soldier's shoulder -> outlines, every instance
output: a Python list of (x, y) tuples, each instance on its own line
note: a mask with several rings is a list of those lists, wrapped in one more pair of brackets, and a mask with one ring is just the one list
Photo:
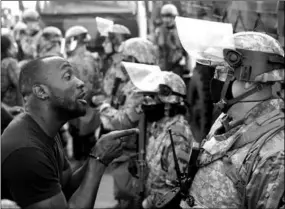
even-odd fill
[(265, 160), (281, 152), (284, 152), (284, 129), (283, 129), (279, 131), (274, 135), (274, 136), (267, 141), (261, 149), (259, 155), (261, 159)]
[(189, 123), (187, 122), (185, 118), (181, 116), (180, 118), (171, 125), (171, 127), (170, 127), (172, 132), (177, 134), (186, 136), (187, 137), (192, 136), (192, 134)]

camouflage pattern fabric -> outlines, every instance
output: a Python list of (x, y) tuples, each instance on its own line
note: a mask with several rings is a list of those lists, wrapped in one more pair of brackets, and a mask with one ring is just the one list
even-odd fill
[(159, 65), (162, 70), (167, 71), (172, 71), (172, 67), (173, 69), (175, 65), (176, 67), (185, 53), (178, 36), (177, 30), (176, 28), (170, 29), (166, 28), (162, 26), (158, 28), (157, 29), (155, 33), (154, 43), (158, 45), (159, 49)]
[(173, 153), (171, 145), (170, 135), (167, 130), (172, 129), (172, 136), (174, 141), (176, 154), (177, 156), (180, 169), (181, 172), (184, 173), (187, 167), (190, 154), (193, 146), (194, 140), (190, 127), (183, 115), (177, 115), (172, 118), (168, 118), (166, 117), (157, 122), (154, 122), (151, 126), (149, 131), (150, 135), (148, 139), (148, 143), (146, 151), (146, 159), (149, 171), (147, 179), (146, 187), (148, 196), (160, 194), (164, 194), (170, 191), (173, 187), (177, 186), (177, 178), (174, 163)]
[(110, 97), (111, 95), (114, 84), (115, 78), (117, 74), (118, 70), (119, 72), (121, 67), (120, 61), (121, 63), (121, 58), (120, 54), (117, 53), (113, 55), (111, 59), (112, 60), (111, 63), (112, 63), (108, 69), (107, 69), (103, 79), (103, 89), (106, 94), (106, 95)]
[(142, 38), (131, 38), (122, 43), (119, 49), (119, 50), (124, 58), (126, 58), (130, 56), (136, 58), (136, 59), (139, 63), (146, 64), (150, 64), (154, 65), (158, 63), (158, 53), (157, 49), (153, 44), (153, 43), (146, 39)]
[(131, 81), (127, 81), (129, 82), (123, 83), (121, 84), (119, 88), (118, 92), (116, 96), (119, 98), (119, 104), (118, 110), (113, 107), (109, 106), (101, 111), (101, 119), (103, 123), (104, 127), (108, 128), (110, 130), (121, 130), (136, 127), (141, 113), (140, 105), (143, 99), (143, 95), (136, 92), (137, 88), (133, 85)]
[[(93, 56), (90, 52), (87, 51), (79, 52), (79, 50), (76, 54), (68, 58), (68, 60), (74, 68), (75, 75), (85, 83), (86, 88), (93, 91), (97, 95), (103, 94), (102, 87), (102, 77), (99, 71), (98, 63), (95, 60)], [(95, 130), (99, 125), (99, 116), (97, 111), (90, 107), (91, 108), (87, 108), (87, 112), (85, 116), (79, 118), (71, 121), (70, 123), (76, 126), (79, 130), (79, 135), (83, 136), (91, 133), (95, 131)]]
[[(164, 80), (164, 82), (163, 84), (171, 88), (171, 90), (182, 95), (186, 95), (186, 86), (184, 82), (181, 77), (174, 73), (170, 72), (162, 72)], [(166, 96), (159, 95), (160, 100), (164, 103), (179, 103), (183, 102), (183, 98), (179, 96), (174, 95)]]
[(36, 57), (37, 53), (37, 43), (39, 38), (41, 34), (41, 32), (38, 32), (37, 34), (33, 36), (25, 35), (20, 41), (21, 47), (23, 51), (24, 55), (24, 59), (34, 59)]
[(281, 45), (277, 40), (270, 36), (266, 34), (258, 32), (240, 32), (234, 34), (235, 47), (238, 48), (249, 50), (265, 52), (278, 54), (282, 56), (284, 56), (284, 52)]
[(18, 63), (15, 59), (11, 58), (6, 58), (1, 61), (1, 101), (10, 106), (21, 106), (22, 104), (21, 96), (18, 87), (18, 82), (20, 71), (20, 69)]
[[(253, 141), (235, 149), (230, 149), (232, 145), (241, 140), (248, 140), (247, 138), (243, 139), (244, 133), (247, 133), (250, 129), (261, 116), (267, 118), (274, 111), (280, 109), (285, 103), (277, 99), (274, 100), (268, 100), (259, 104), (249, 112), (244, 124), (233, 128), (227, 132), (222, 134), (217, 134), (217, 130), (221, 127), (221, 118), (220, 116), (213, 126), (217, 128), (216, 130), (211, 130), (210, 133), (202, 143), (202, 147), (204, 151), (199, 157), (199, 163), (201, 167), (197, 172), (189, 192), (195, 199), (195, 206), (192, 208), (238, 208), (241, 204), (241, 198), (231, 179), (225, 174), (225, 158), (220, 158), (214, 161), (215, 155), (225, 156), (237, 169), (241, 168), (238, 173), (244, 182), (247, 174), (246, 163), (250, 157), (248, 154), (252, 147)], [(249, 182), (246, 186), (246, 193), (247, 203), (249, 208), (277, 208), (284, 192), (284, 129), (278, 132), (264, 144), (257, 156)], [(190, 208), (184, 201), (180, 204), (184, 208)], [(280, 120), (281, 125), (284, 121)]]
[(36, 44), (37, 53), (37, 57), (40, 57), (52, 55), (57, 55), (61, 56), (61, 40), (62, 36), (61, 32), (58, 28), (51, 26), (44, 28), (39, 37)]

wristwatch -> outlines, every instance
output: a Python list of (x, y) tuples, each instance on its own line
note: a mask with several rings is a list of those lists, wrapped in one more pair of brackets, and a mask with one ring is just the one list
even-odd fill
[(94, 155), (91, 153), (90, 152), (89, 157), (95, 158), (94, 159), (99, 161), (101, 163), (107, 167), (108, 167), (108, 163), (107, 163), (99, 157)]

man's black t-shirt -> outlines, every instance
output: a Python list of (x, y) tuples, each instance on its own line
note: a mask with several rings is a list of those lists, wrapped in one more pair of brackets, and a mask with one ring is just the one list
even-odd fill
[(48, 137), (40, 127), (27, 113), (23, 113), (15, 118), (9, 125), (3, 133), (1, 141), (1, 175), (1, 187), (1, 198), (6, 198), (15, 201), (21, 208), (49, 198), (59, 193), (63, 182), (62, 175), (63, 171), (67, 169), (69, 165), (65, 157), (60, 140), (59, 135), (54, 138)]

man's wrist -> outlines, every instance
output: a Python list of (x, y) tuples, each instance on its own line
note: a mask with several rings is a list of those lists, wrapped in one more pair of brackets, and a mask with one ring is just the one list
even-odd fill
[(96, 160), (102, 164), (106, 167), (108, 167), (108, 163), (103, 160), (99, 157), (94, 155), (95, 154), (90, 153), (89, 156), (91, 158)]

